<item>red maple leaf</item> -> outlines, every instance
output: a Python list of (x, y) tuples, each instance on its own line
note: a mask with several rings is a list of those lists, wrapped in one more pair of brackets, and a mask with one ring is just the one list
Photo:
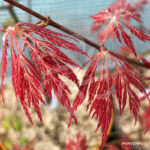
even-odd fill
[[(129, 99), (129, 107), (135, 118), (135, 120), (137, 120), (137, 116), (139, 109), (139, 105), (140, 101), (138, 97), (134, 91), (132, 90), (131, 86), (133, 86), (146, 95), (145, 89), (142, 86), (142, 82), (138, 76), (123, 58), (122, 58), (117, 54), (111, 51), (107, 50), (108, 51), (102, 51), (98, 53), (93, 56), (92, 61), (85, 74), (83, 78), (83, 80), (78, 93), (73, 104), (73, 108), (75, 111), (82, 102), (83, 102), (87, 95), (87, 92), (89, 92), (88, 97), (88, 104), (87, 109), (90, 109), (89, 114), (92, 114), (92, 117), (96, 117), (98, 121), (97, 130), (100, 126), (101, 127), (102, 135), (102, 148), (107, 138), (107, 133), (111, 119), (113, 109), (114, 111), (113, 100), (113, 96), (116, 95), (119, 104), (120, 112), (121, 113), (123, 112), (125, 105), (126, 107), (127, 96)], [(108, 60), (114, 65), (115, 69), (116, 70), (112, 73), (109, 71)], [(95, 79), (95, 75), (98, 65), (100, 63), (100, 67), (98, 79)], [(71, 118), (70, 121), (71, 123)]]
[(76, 141), (75, 141), (71, 139), (67, 144), (66, 142), (66, 150), (87, 150), (87, 148), (86, 137), (81, 135), (79, 132), (76, 136)]
[[(93, 24), (92, 31), (97, 31), (95, 30), (101, 29), (98, 36), (98, 42), (99, 40), (102, 44), (103, 47), (104, 45), (104, 44), (108, 36), (109, 36), (113, 39), (118, 39), (118, 40), (121, 44), (122, 42), (123, 41), (125, 45), (129, 47), (135, 55), (137, 55), (135, 50), (134, 45), (131, 39), (131, 38), (126, 32), (123, 27), (124, 26), (134, 35), (138, 38), (143, 41), (149, 41), (150, 39), (150, 37), (143, 31), (129, 24), (129, 21), (132, 19), (138, 22), (142, 22), (141, 17), (136, 7), (131, 5), (127, 0), (115, 0), (117, 1), (108, 7), (110, 8), (104, 9), (102, 10), (95, 15), (91, 15), (90, 17), (96, 21)], [(106, 29), (101, 28), (103, 27), (106, 27)]]
[[(1, 80), (2, 98), (4, 103), (3, 83), (5, 76), (7, 65), (7, 61), (6, 56), (7, 58), (8, 45), (10, 45), (12, 66), (12, 81), (15, 92), (16, 97), (21, 103), (31, 123), (33, 122), (31, 118), (27, 107), (32, 105), (37, 113), (38, 117), (42, 120), (39, 104), (40, 102), (45, 104), (43, 99), (42, 94), (47, 95), (51, 98), (51, 90), (53, 89), (56, 96), (62, 105), (70, 112), (71, 116), (75, 118), (74, 113), (71, 107), (67, 94), (68, 92), (71, 93), (68, 86), (64, 82), (64, 81), (59, 78), (59, 75), (62, 75), (73, 81), (78, 87), (79, 85), (78, 80), (76, 76), (73, 71), (69, 68), (67, 64), (79, 67), (76, 63), (71, 60), (67, 55), (60, 51), (60, 48), (75, 51), (87, 56), (86, 53), (82, 52), (76, 45), (71, 42), (67, 41), (67, 39), (75, 40), (70, 37), (53, 31), (45, 28), (46, 27), (36, 24), (37, 25), (26, 23), (19, 23), (12, 27), (8, 27), (4, 35), (3, 42), (4, 40), (3, 49), (2, 59), (1, 74)], [(30, 51), (33, 63), (27, 59), (23, 52), (26, 48)], [(23, 47), (22, 48), (18, 39), (19, 38), (24, 42)], [(42, 89), (45, 88), (46, 92)]]

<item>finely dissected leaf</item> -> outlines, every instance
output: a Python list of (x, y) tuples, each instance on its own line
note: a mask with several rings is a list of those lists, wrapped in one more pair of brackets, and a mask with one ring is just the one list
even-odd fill
[(120, 30), (123, 40), (128, 47), (132, 50), (135, 55), (137, 55), (132, 41), (128, 35), (119, 24), (118, 27)]
[[(1, 82), (2, 92), (3, 94), (3, 83), (5, 75), (7, 65), (7, 61), (6, 57), (7, 55), (8, 35), (10, 35), (10, 47), (11, 51), (12, 71), (12, 81), (14, 88), (16, 97), (21, 103), (25, 112), (29, 119), (31, 123), (33, 123), (29, 112), (28, 107), (33, 106), (40, 120), (42, 121), (42, 116), (40, 110), (40, 103), (45, 104), (43, 99), (43, 95), (48, 96), (52, 99), (51, 91), (53, 89), (56, 96), (62, 105), (69, 111), (71, 116), (76, 120), (73, 109), (72, 108), (67, 94), (71, 93), (68, 86), (66, 85), (64, 81), (59, 78), (59, 75), (65, 76), (73, 82), (79, 87), (79, 82), (76, 76), (72, 70), (68, 65), (72, 65), (80, 68), (80, 66), (74, 62), (66, 55), (60, 51), (60, 47), (61, 48), (78, 52), (88, 57), (88, 55), (77, 47), (77, 46), (68, 40), (76, 41), (71, 37), (53, 31), (45, 28), (44, 26), (36, 24), (37, 25), (26, 23), (19, 23), (12, 27), (8, 27), (4, 36), (4, 41), (2, 63), (1, 78)], [(25, 57), (23, 52), (26, 48), (30, 51), (33, 63)], [(23, 42), (23, 47), (21, 48), (18, 38), (20, 38)]]
[(114, 26), (113, 31), (115, 34), (119, 42), (122, 43), (121, 41), (121, 37), (118, 29), (116, 26)]
[(72, 139), (67, 143), (66, 144), (66, 150), (87, 150), (87, 148), (86, 137), (82, 136), (79, 132), (76, 136), (76, 141), (73, 141)]
[[(88, 92), (88, 102), (87, 109), (89, 109), (89, 114), (98, 119), (97, 130), (100, 126), (102, 133), (102, 149), (107, 138), (107, 130), (108, 130), (112, 115), (112, 111), (114, 110), (113, 101), (113, 96), (116, 95), (119, 104), (120, 112), (121, 113), (123, 112), (124, 108), (126, 105), (127, 97), (129, 101), (129, 107), (135, 118), (135, 120), (137, 120), (137, 116), (139, 109), (139, 105), (140, 101), (138, 97), (131, 87), (133, 86), (143, 93), (148, 97), (148, 96), (145, 91), (145, 90), (142, 86), (143, 83), (133, 70), (124, 59), (117, 54), (111, 51), (106, 50), (108, 51), (102, 51), (98, 53), (93, 56), (92, 61), (85, 74), (77, 95), (73, 104), (73, 109), (76, 110), (80, 104), (84, 101)], [(116, 70), (112, 73), (110, 73), (108, 63), (108, 58), (114, 66)], [(98, 79), (95, 78), (95, 74), (99, 63), (100, 67)]]
[(150, 67), (150, 62), (143, 57), (144, 56), (138, 55), (138, 57), (149, 69)]
[[(145, 33), (142, 30), (135, 27), (129, 24), (130, 20), (134, 20), (141, 23), (141, 15), (139, 14), (139, 10), (142, 10), (145, 5), (147, 2), (147, 1), (140, 0), (142, 1), (138, 3), (136, 3), (133, 5), (130, 4), (128, 0), (115, 0), (117, 1), (108, 7), (110, 8), (104, 9), (102, 10), (95, 15), (91, 15), (90, 17), (96, 21), (94, 22), (91, 30), (94, 32), (98, 30), (100, 30), (99, 34), (98, 35), (98, 41), (103, 43), (102, 44), (103, 46), (105, 42), (107, 37), (109, 36), (110, 38), (114, 40), (115, 38), (113, 37), (116, 37), (120, 43), (124, 42), (124, 44), (130, 48), (135, 55), (136, 57), (137, 55), (134, 46), (134, 45), (131, 38), (126, 32), (123, 28), (124, 26), (134, 35), (141, 40), (145, 42), (146, 41), (150, 41), (150, 36)], [(138, 4), (141, 4), (141, 8), (137, 7), (140, 5)]]
[(2, 95), (2, 99), (4, 103), (4, 93), (3, 88), (5, 87), (3, 87), (5, 75), (7, 66), (7, 57), (6, 59), (7, 55), (7, 51), (8, 43), (7, 39), (9, 35), (9, 33), (8, 33), (4, 36), (4, 40), (3, 51), (2, 56), (1, 71), (1, 83)]
[[(119, 72), (116, 79), (116, 89), (119, 89), (117, 90), (116, 90), (116, 94), (118, 99), (120, 111), (122, 112), (123, 111), (122, 102), (124, 101), (121, 101), (125, 99), (122, 99), (122, 92), (121, 87), (122, 89), (121, 84), (121, 75), (120, 77)], [(126, 99), (125, 100), (126, 102)]]
[(75, 99), (73, 106), (74, 110), (76, 110), (78, 105), (80, 105), (82, 103), (86, 96), (86, 93), (88, 86), (89, 83), (93, 84), (90, 82), (93, 81), (93, 77), (94, 79), (96, 69), (101, 56), (100, 56), (97, 54), (96, 54), (93, 61), (92, 62), (89, 68), (86, 72), (83, 79), (82, 83), (79, 89), (79, 91), (80, 91), (76, 97), (76, 101)]
[(130, 31), (130, 32), (136, 36), (138, 38), (143, 41), (149, 41), (150, 39), (150, 37), (143, 31), (142, 30), (132, 26), (123, 21), (119, 21), (126, 26)]

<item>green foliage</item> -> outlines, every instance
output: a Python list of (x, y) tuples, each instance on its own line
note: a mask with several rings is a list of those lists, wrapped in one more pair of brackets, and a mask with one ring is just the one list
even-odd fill
[(5, 147), (9, 149), (13, 148), (13, 142), (9, 139), (7, 139), (4, 143), (4, 145), (7, 146)]
[(24, 146), (28, 144), (29, 143), (29, 139), (27, 138), (21, 138), (20, 143)]
[(17, 131), (21, 131), (22, 128), (22, 124), (19, 118), (20, 117), (14, 116), (13, 119), (13, 128)]
[(2, 124), (3, 124), (3, 127), (7, 130), (9, 130), (11, 127), (11, 116), (9, 115), (5, 117)]
[(17, 131), (21, 131), (22, 127), (22, 124), (18, 116), (9, 115), (5, 117), (3, 121), (3, 127), (8, 131), (12, 128)]

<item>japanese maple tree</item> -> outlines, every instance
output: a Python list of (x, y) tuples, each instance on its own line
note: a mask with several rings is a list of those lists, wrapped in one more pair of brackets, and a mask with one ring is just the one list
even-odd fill
[[(95, 15), (90, 16), (94, 21), (91, 31), (94, 32), (98, 32), (98, 40), (100, 44), (98, 45), (77, 34), (73, 34), (73, 32), (58, 24), (23, 6), (16, 2), (9, 0), (4, 0), (18, 7), (46, 22), (40, 22), (35, 24), (25, 23), (17, 23), (14, 27), (10, 26), (6, 30), (0, 29), (3, 34), (3, 50), (1, 68), (1, 80), (2, 98), (4, 103), (4, 80), (7, 67), (7, 54), (9, 50), (11, 52), (12, 72), (12, 82), (17, 100), (21, 102), (23, 108), (31, 123), (33, 123), (32, 119), (28, 110), (28, 109), (32, 104), (41, 122), (42, 120), (42, 116), (39, 105), (40, 103), (45, 104), (43, 97), (43, 95), (47, 96), (51, 99), (52, 88), (56, 96), (60, 102), (67, 110), (70, 114), (70, 118), (69, 127), (73, 118), (77, 123), (77, 119), (74, 113), (81, 104), (82, 104), (86, 97), (88, 97), (88, 102), (87, 109), (92, 117), (96, 117), (98, 121), (97, 128), (101, 128), (102, 134), (101, 148), (103, 149), (107, 138), (107, 133), (111, 122), (112, 114), (115, 110), (113, 98), (116, 97), (119, 105), (120, 113), (121, 115), (128, 101), (130, 110), (134, 117), (136, 122), (139, 111), (140, 99), (136, 92), (132, 89), (134, 88), (143, 94), (149, 101), (149, 94), (147, 94), (139, 72), (131, 66), (128, 62), (143, 66), (149, 69), (150, 67), (150, 63), (143, 57), (137, 54), (132, 37), (128, 34), (129, 32), (143, 42), (150, 41), (150, 36), (142, 30), (132, 25), (131, 22), (133, 20), (139, 23), (142, 23), (142, 18), (140, 12), (144, 10), (144, 6), (149, 2), (145, 0), (140, 0), (132, 5), (128, 0), (117, 0), (106, 9), (101, 10)], [(63, 49), (74, 51), (79, 53), (84, 56), (88, 57), (89, 61), (85, 65), (89, 64), (82, 81), (81, 85), (80, 85), (77, 77), (69, 66), (70, 65), (81, 68), (77, 63), (71, 60), (66, 54), (61, 51)], [(69, 88), (60, 77), (60, 75), (64, 76), (73, 82), (78, 86), (79, 90), (74, 101), (73, 106), (71, 106), (67, 93), (71, 93)], [(90, 57), (82, 50), (77, 47), (77, 39), (81, 40), (90, 45), (99, 51), (91, 57)], [(122, 54), (116, 53), (111, 49), (106, 48), (106, 42), (110, 38), (113, 40), (118, 40), (122, 47)], [(79, 133), (77, 136), (77, 142), (70, 141), (71, 144), (66, 144), (66, 149), (71, 150), (73, 146), (78, 148), (78, 144), (82, 149), (86, 149), (85, 138), (82, 138)], [(146, 131), (150, 130), (150, 121), (145, 119), (149, 114), (149, 106), (144, 114), (143, 121), (146, 125)], [(69, 34), (75, 36), (73, 37), (56, 32), (46, 28), (47, 25), (50, 25)], [(123, 53), (127, 51), (130, 54), (134, 55), (138, 62), (128, 59), (128, 55), (125, 57)], [(31, 52), (32, 62), (22, 53), (27, 49)], [(110, 61), (114, 68), (113, 72), (110, 71)], [(97, 70), (100, 73), (96, 79), (96, 74)], [(18, 39), (22, 40), (23, 45), (21, 45)]]

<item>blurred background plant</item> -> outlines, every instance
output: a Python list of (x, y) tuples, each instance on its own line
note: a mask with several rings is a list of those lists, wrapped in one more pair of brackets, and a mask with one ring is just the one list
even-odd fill
[[(13, 147), (15, 146), (13, 145), (17, 144), (13, 142), (12, 139), (7, 136), (11, 131), (12, 130), (16, 131), (13, 133), (16, 134), (18, 133), (16, 132), (20, 132), (21, 134), (22, 130), (22, 123), (20, 119), (17, 115), (8, 115), (6, 116), (5, 116), (2, 122), (2, 127), (4, 128), (5, 132), (5, 137), (6, 137), (2, 144), (0, 145), (4, 145), (2, 146), (6, 148), (4, 149), (12, 149), (12, 147), (15, 150)], [(28, 144), (29, 143), (29, 139), (24, 137), (21, 137), (19, 142), (22, 146), (22, 147)], [(16, 149), (18, 150), (22, 150), (21, 147), (20, 149)], [(17, 147), (16, 145), (15, 148)]]

